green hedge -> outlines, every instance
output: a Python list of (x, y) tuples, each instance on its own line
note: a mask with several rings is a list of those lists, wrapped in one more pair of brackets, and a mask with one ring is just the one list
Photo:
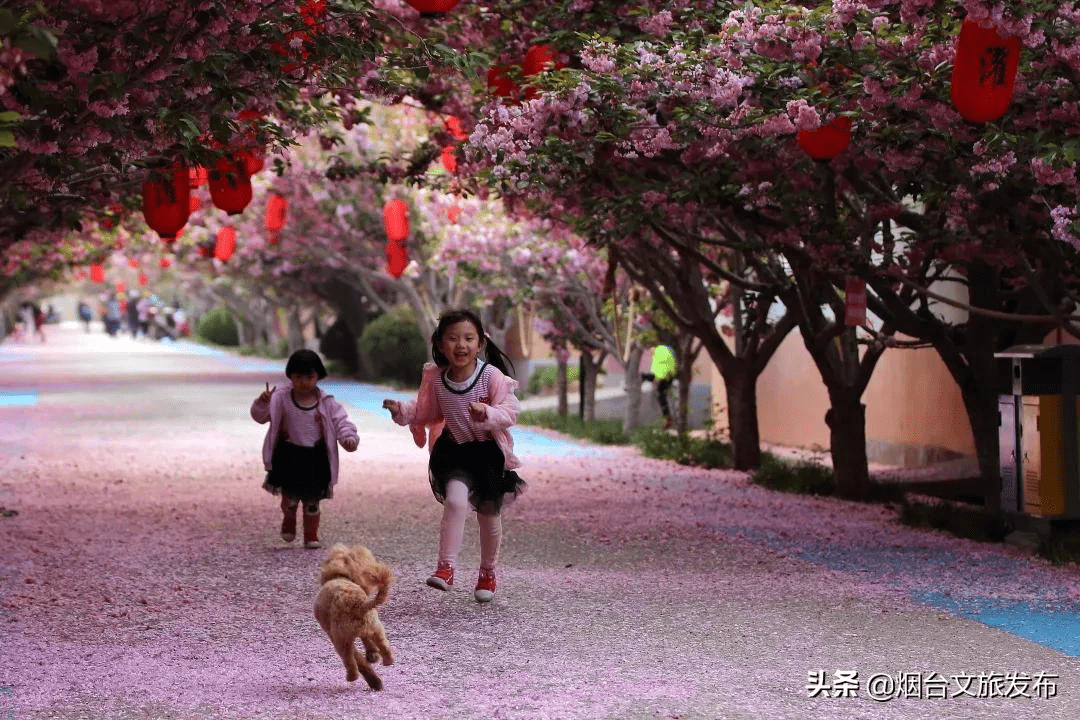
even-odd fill
[(430, 350), (408, 308), (400, 308), (378, 317), (364, 328), (360, 340), (362, 351), (370, 363), (376, 380), (393, 382), (413, 386), (419, 385), (423, 365), (429, 358)]
[[(527, 394), (534, 395), (555, 389), (557, 384), (558, 370), (557, 366), (543, 366), (537, 368), (532, 372), (526, 385)], [(567, 366), (567, 383), (573, 383), (579, 379), (579, 368), (575, 366)]]
[(195, 330), (196, 336), (206, 342), (217, 345), (233, 347), (239, 345), (239, 338), (235, 318), (231, 311), (224, 307), (218, 307), (211, 310), (200, 319)]

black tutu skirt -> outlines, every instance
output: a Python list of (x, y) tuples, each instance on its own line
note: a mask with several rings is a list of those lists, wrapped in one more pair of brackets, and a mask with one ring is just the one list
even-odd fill
[(525, 489), (526, 483), (516, 472), (505, 468), (505, 456), (495, 440), (473, 441), (460, 444), (454, 441), (448, 430), (444, 430), (433, 446), (429, 461), (429, 480), (433, 494), (440, 503), (444, 503), (447, 483), (452, 479), (460, 480), (467, 485), (469, 492), (469, 502), (473, 509), (482, 514), (491, 515), (499, 513), (505, 500), (520, 495)]
[(267, 473), (263, 488), (275, 495), (285, 495), (298, 498), (303, 502), (316, 502), (330, 497), (331, 473), (327, 447), (323, 440), (312, 447), (299, 446), (280, 438), (275, 445), (271, 462), (271, 470)]

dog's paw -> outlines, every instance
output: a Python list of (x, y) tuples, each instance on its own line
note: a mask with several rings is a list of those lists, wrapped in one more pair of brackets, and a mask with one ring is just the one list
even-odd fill
[(388, 666), (394, 664), (394, 659), (392, 653), (387, 652), (381, 659), (382, 664)]

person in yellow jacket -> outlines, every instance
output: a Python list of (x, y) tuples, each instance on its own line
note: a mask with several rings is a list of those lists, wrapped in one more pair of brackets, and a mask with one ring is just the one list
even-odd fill
[(676, 365), (674, 353), (670, 347), (665, 345), (657, 345), (653, 351), (650, 372), (642, 374), (642, 380), (654, 383), (658, 402), (665, 420), (664, 427), (669, 429), (673, 423), (668, 400), (668, 394), (676, 376)]

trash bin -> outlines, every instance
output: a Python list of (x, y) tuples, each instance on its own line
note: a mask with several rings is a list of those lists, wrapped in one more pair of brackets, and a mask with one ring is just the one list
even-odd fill
[(1004, 359), (999, 401), (999, 438), (1003, 509), (1046, 518), (1080, 518), (1080, 460), (1078, 456), (1078, 392), (1080, 388), (1080, 345), (1018, 345), (996, 354), (996, 358)]

